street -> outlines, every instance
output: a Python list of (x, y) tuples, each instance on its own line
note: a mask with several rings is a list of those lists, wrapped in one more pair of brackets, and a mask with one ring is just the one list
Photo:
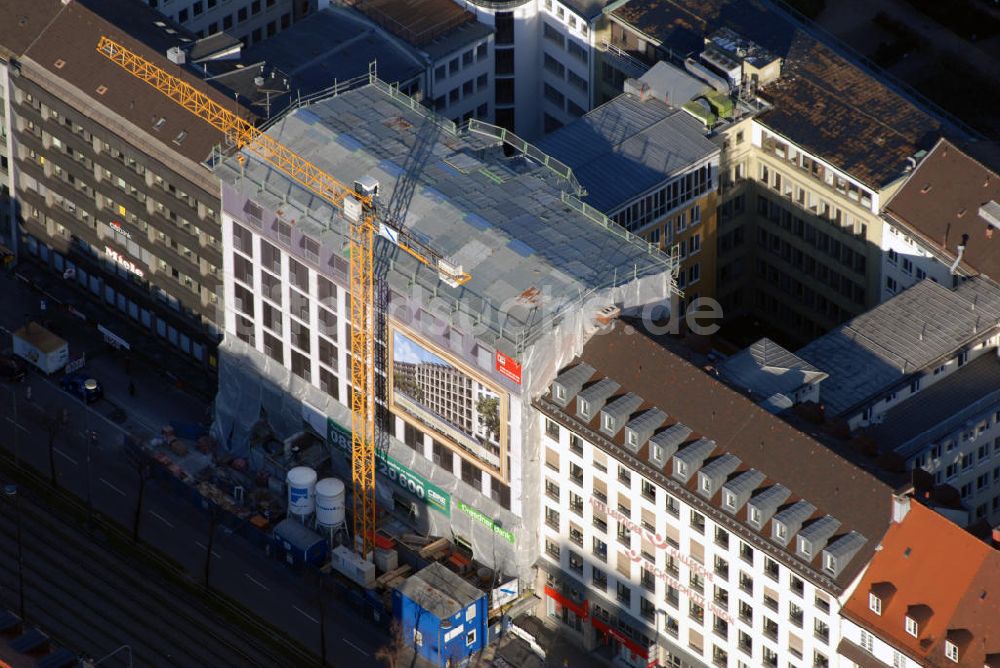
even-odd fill
[[(70, 343), (70, 359), (87, 352), (87, 372), (103, 382), (106, 397), (89, 407), (58, 387), (58, 375), (49, 379), (32, 369), (23, 384), (0, 384), (0, 445), (47, 480), (50, 468), (48, 443), (52, 440), (57, 483), (86, 502), (92, 499), (93, 509), (131, 531), (138, 490), (137, 470), (124, 455), (123, 435), (147, 436), (171, 420), (203, 422), (207, 406), (177, 389), (169, 379), (132, 360), (129, 375), (120, 357), (111, 355), (97, 330), (48, 304), (45, 316)], [(268, 558), (261, 550), (220, 527), (214, 537), (210, 585), (279, 629), (313, 653), (320, 655), (319, 604), (316, 591), (283, 564)], [(140, 527), (140, 539), (179, 565), (195, 582), (202, 582), (210, 521), (206, 514), (171, 493), (156, 480), (147, 481)], [(24, 566), (36, 575), (26, 579), (27, 618), (69, 642), (102, 636), (92, 633), (86, 615), (52, 614), (53, 597), (78, 596), (93, 603), (100, 592), (81, 585), (78, 591), (56, 571), (69, 572), (55, 554), (61, 547), (50, 539), (26, 537)], [(382, 631), (336, 599), (326, 606), (328, 665), (373, 664), (372, 655), (387, 640)], [(132, 606), (118, 594), (100, 603), (117, 611), (107, 617), (107, 635), (98, 647), (75, 647), (94, 655), (126, 642), (124, 620), (136, 620), (143, 611), (151, 618), (150, 628), (160, 628), (164, 613), (152, 606)], [(0, 291), (8, 308), (0, 312), (0, 325), (9, 332), (21, 326), (25, 316), (38, 317), (38, 295), (22, 283), (6, 276), (0, 278)], [(153, 640), (141, 640), (147, 656), (136, 655), (137, 665), (152, 665), (163, 659)], [(6, 608), (17, 609), (7, 574), (0, 590), (0, 601)], [(62, 592), (40, 595), (34, 588), (49, 581)], [(209, 652), (211, 643), (190, 642), (191, 649)], [(14, 543), (5, 539), (3, 559), (10, 560)], [(207, 654), (201, 662), (182, 661), (174, 665), (206, 664), (216, 660)], [(0, 336), (0, 349), (10, 350), (9, 335)], [(88, 549), (106, 550), (90, 536)], [(133, 398), (126, 389), (133, 378), (137, 389)], [(0, 530), (11, 531), (7, 513)], [(98, 434), (92, 447), (87, 432)], [(157, 600), (166, 600), (171, 595), (163, 590)], [(225, 637), (205, 630), (210, 638)], [(65, 410), (66, 425), (59, 423)]]

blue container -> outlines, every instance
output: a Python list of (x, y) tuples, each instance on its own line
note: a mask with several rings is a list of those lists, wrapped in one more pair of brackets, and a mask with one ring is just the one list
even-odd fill
[(271, 543), (274, 550), (286, 560), (289, 564), (297, 566), (305, 564), (319, 567), (327, 558), (329, 547), (325, 538), (305, 526), (299, 520), (288, 518), (276, 525), (273, 530)]

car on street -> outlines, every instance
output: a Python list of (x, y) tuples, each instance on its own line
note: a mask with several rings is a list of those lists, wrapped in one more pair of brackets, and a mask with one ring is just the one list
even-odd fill
[(0, 355), (0, 379), (10, 382), (21, 382), (25, 377), (25, 369), (18, 359), (11, 355)]
[(78, 398), (83, 399), (89, 404), (95, 402), (103, 397), (103, 387), (99, 381), (82, 372), (74, 372), (65, 375), (60, 381), (60, 387), (64, 390), (69, 392)]

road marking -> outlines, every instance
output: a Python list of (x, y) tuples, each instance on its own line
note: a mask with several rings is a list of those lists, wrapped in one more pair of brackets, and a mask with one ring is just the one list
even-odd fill
[(63, 457), (72, 463), (72, 464), (76, 465), (79, 463), (75, 459), (60, 449), (58, 448), (54, 448), (55, 453), (56, 453)]
[(127, 496), (125, 492), (124, 492), (114, 485), (102, 477), (100, 481), (122, 496)]
[(17, 423), (10, 417), (6, 417), (5, 419), (16, 427), (16, 428), (21, 430), (27, 433), (28, 429), (21, 425)]
[(252, 582), (260, 587), (266, 591), (269, 591), (269, 588), (264, 585), (247, 573), (245, 573), (245, 576)]
[(160, 520), (164, 523), (171, 528), (176, 528), (171, 522), (154, 511), (149, 511), (150, 514)]
[(366, 651), (362, 649), (344, 637), (343, 641), (357, 651), (361, 653), (368, 658), (369, 654)]
[(313, 617), (301, 609), (297, 606), (293, 605), (293, 608), (305, 617), (309, 619), (315, 623), (319, 623), (319, 620)]
[[(198, 541), (195, 541), (196, 546), (200, 547), (202, 550), (206, 550), (207, 546), (202, 543)], [(221, 560), (221, 556), (214, 550), (212, 550), (212, 555), (217, 558)]]

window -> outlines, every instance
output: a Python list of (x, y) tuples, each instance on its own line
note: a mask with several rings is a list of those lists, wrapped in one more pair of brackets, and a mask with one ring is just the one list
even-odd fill
[(704, 534), (705, 530), (705, 517), (699, 513), (691, 509), (690, 518), (690, 523), (692, 528), (699, 533)]
[(476, 630), (474, 629), (467, 632), (466, 637), (466, 642), (468, 646), (475, 644), (476, 640)]
[(918, 626), (917, 621), (910, 617), (908, 615), (905, 619), (905, 629), (907, 633), (914, 637), (918, 637)]
[(945, 654), (948, 659), (952, 661), (957, 663), (959, 660), (959, 654), (957, 645), (951, 642), (946, 640), (945, 645)]
[(607, 587), (607, 575), (601, 570), (597, 568), (592, 568), (592, 581), (595, 588), (601, 591), (606, 591)]
[(593, 554), (602, 561), (607, 561), (607, 544), (598, 537), (593, 537)]
[(746, 543), (741, 541), (740, 548), (740, 555), (741, 559), (748, 563), (752, 565), (754, 560), (754, 552), (753, 548)]
[(631, 592), (630, 588), (621, 582), (617, 582), (617, 600), (628, 608), (631, 603)]
[(550, 419), (546, 419), (546, 434), (551, 438), (558, 441), (560, 436), (560, 429), (559, 425)]
[(765, 574), (774, 580), (778, 580), (779, 576), (779, 567), (778, 563), (769, 557), (765, 557)]

